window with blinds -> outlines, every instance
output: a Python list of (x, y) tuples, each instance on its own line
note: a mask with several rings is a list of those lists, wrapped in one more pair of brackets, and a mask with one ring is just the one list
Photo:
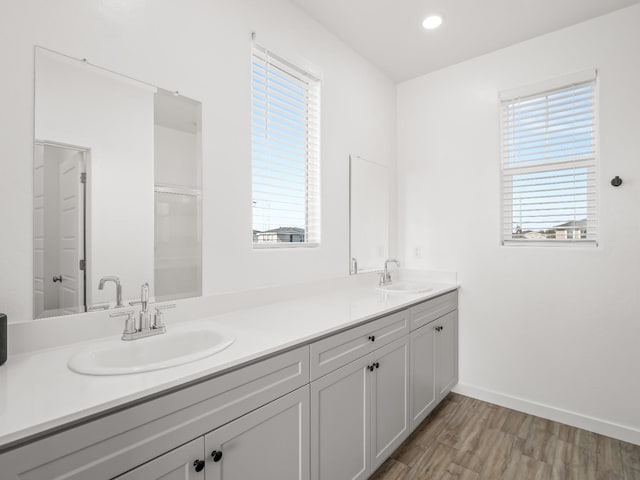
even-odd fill
[(596, 81), (594, 72), (587, 78), (537, 93), (516, 97), (503, 93), (501, 110), (502, 132), (503, 244), (539, 243), (556, 244), (586, 244), (597, 245), (598, 232), (597, 209), (595, 87)]
[(312, 246), (320, 243), (320, 83), (319, 79), (261, 47), (254, 44), (252, 51), (252, 194), (253, 240), (255, 247), (292, 246)]

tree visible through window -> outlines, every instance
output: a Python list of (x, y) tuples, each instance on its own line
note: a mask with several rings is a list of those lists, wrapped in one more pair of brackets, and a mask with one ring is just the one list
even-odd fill
[(524, 97), (503, 99), (502, 112), (503, 243), (545, 242), (550, 243), (568, 242), (595, 243), (597, 239), (596, 192), (595, 78), (582, 82)]
[(282, 246), (294, 244), (317, 244), (320, 240), (320, 111), (320, 81), (308, 73), (254, 44), (252, 59), (252, 191), (253, 241), (256, 246), (275, 244)]

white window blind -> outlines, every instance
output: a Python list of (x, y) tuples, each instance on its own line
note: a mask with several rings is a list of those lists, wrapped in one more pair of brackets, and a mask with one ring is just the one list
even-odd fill
[(254, 246), (290, 246), (317, 245), (320, 241), (320, 86), (319, 79), (259, 46), (254, 44), (252, 52), (252, 194), (253, 236)]
[(597, 178), (595, 96), (595, 73), (589, 79), (526, 96), (502, 99), (501, 119), (502, 127), (503, 244), (534, 243), (584, 243), (596, 245), (598, 234), (597, 209)]

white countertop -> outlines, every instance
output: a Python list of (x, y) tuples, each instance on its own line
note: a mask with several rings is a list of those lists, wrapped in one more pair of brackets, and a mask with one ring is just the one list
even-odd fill
[(456, 289), (456, 284), (433, 284), (434, 289), (426, 293), (392, 295), (379, 292), (373, 287), (356, 287), (247, 309), (187, 322), (168, 324), (168, 329), (195, 326), (199, 323), (225, 331), (235, 336), (236, 340), (230, 347), (212, 356), (192, 363), (157, 371), (129, 375), (107, 376), (88, 376), (75, 373), (66, 368), (70, 356), (91, 343), (86, 342), (16, 355), (4, 366), (0, 368), (0, 450), (18, 442), (83, 419), (127, 404), (174, 387), (221, 373), (283, 350), (309, 343), (315, 339)]

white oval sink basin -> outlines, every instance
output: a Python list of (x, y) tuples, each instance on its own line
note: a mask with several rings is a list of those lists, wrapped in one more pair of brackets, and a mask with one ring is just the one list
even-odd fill
[(388, 285), (378, 287), (378, 290), (388, 293), (395, 294), (410, 294), (425, 293), (434, 289), (429, 284), (424, 284), (409, 282), (397, 281), (399, 282), (394, 282)]
[(234, 337), (207, 328), (188, 329), (175, 327), (160, 335), (129, 341), (116, 339), (94, 343), (73, 355), (68, 363), (68, 367), (74, 372), (91, 375), (117, 375), (138, 373), (162, 369), (180, 365), (202, 359), (215, 354), (225, 349), (235, 341)]

